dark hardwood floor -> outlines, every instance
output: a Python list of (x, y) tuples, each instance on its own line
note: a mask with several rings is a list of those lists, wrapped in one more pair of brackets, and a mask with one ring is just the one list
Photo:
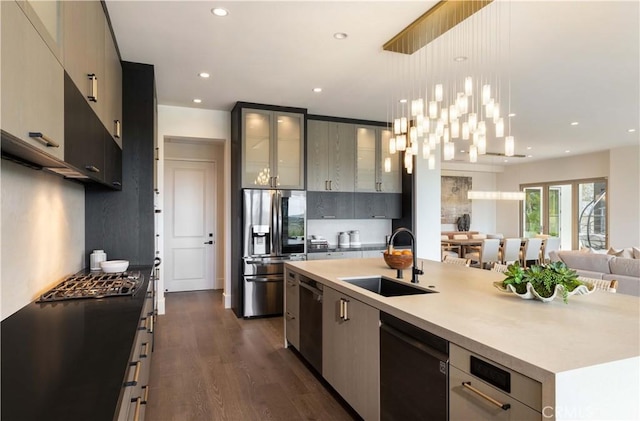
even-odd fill
[(223, 309), (222, 291), (200, 291), (196, 292), (174, 293), (166, 295), (166, 315), (158, 316), (155, 347), (151, 365), (149, 399), (146, 410), (147, 421), (272, 420), (351, 420), (355, 419), (309, 370), (294, 352), (283, 347), (283, 317), (244, 320), (236, 318), (232, 311)]

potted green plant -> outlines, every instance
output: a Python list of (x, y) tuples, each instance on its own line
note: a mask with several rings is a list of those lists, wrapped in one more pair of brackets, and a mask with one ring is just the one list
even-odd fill
[(506, 277), (500, 284), (495, 286), (504, 291), (509, 291), (514, 293), (525, 299), (538, 299), (545, 302), (552, 301), (557, 295), (561, 295), (565, 303), (568, 303), (568, 299), (569, 295), (580, 294), (587, 294), (593, 292), (594, 286), (580, 281), (576, 272), (568, 267), (562, 262), (555, 262), (539, 265), (533, 265), (527, 268), (522, 268), (518, 261), (513, 264), (509, 265), (505, 273)]

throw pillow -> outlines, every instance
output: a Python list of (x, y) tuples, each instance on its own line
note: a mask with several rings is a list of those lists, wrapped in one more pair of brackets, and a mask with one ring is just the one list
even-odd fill
[(594, 250), (588, 247), (581, 247), (579, 251), (583, 253), (592, 253), (593, 251)]
[(632, 247), (633, 253), (633, 258), (636, 259), (640, 259), (640, 248), (636, 247)]
[(628, 248), (617, 250), (612, 247), (611, 246), (607, 252), (607, 254), (612, 255), (618, 257), (629, 258), (633, 258), (633, 252), (631, 248)]

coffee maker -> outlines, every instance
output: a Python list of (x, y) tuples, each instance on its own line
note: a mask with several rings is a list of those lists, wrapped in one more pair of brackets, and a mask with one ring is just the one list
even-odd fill
[(265, 255), (270, 253), (270, 227), (267, 225), (252, 225), (252, 255)]

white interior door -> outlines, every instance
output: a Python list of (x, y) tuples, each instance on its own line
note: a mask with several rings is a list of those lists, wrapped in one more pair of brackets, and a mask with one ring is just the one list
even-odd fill
[(177, 160), (165, 160), (165, 216), (164, 220), (166, 273), (165, 274), (165, 288), (167, 292), (213, 289), (215, 281), (215, 199), (216, 195), (215, 170), (215, 163)]

